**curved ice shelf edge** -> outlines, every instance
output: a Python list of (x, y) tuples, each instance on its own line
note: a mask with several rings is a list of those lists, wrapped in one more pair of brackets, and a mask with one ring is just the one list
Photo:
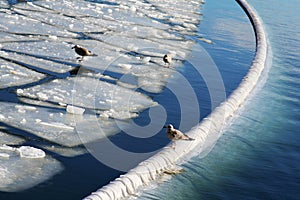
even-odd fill
[(252, 92), (258, 83), (267, 63), (268, 49), (267, 40), (262, 21), (256, 13), (254, 9), (248, 4), (246, 0), (236, 0), (237, 2), (248, 16), (253, 26), (256, 38), (256, 54), (249, 71), (240, 84), (232, 93), (227, 100), (223, 102), (206, 118), (185, 134), (187, 134), (196, 139), (188, 144), (184, 142), (176, 144), (176, 149), (170, 148), (170, 146), (165, 147), (158, 153), (146, 160), (142, 162), (125, 174), (116, 179), (105, 186), (85, 197), (84, 200), (112, 200), (121, 199), (135, 195), (138, 191), (151, 183), (162, 175), (165, 171), (172, 171), (177, 164), (182, 164), (184, 156), (191, 156), (190, 153), (197, 148), (198, 154), (203, 152), (207, 146), (211, 145), (210, 136), (214, 136), (214, 142), (221, 135), (222, 131), (228, 122), (230, 121)]

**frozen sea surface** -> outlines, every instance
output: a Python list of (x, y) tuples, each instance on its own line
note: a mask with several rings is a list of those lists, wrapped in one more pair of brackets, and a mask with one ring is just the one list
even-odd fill
[[(102, 1), (65, 0), (61, 1), (48, 1), (44, 0), (24, 2), (16, 0), (0, 1), (0, 124), (11, 130), (0, 133), (1, 138), (0, 145), (16, 145), (13, 147), (1, 146), (0, 155), (0, 179), (5, 181), (0, 183), (0, 190), (12, 192), (27, 189), (46, 180), (62, 169), (62, 164), (47, 154), (73, 158), (88, 152), (81, 145), (120, 133), (122, 128), (130, 126), (133, 118), (138, 118), (143, 111), (159, 104), (153, 100), (153, 96), (162, 92), (178, 67), (182, 66), (196, 41), (198, 25), (201, 18), (200, 9), (202, 1), (190, 1), (180, 0), (170, 1), (162, 0), (156, 1), (152, 0), (146, 1), (139, 0), (123, 1), (116, 0)], [(76, 59), (77, 55), (71, 48), (76, 44), (85, 47), (99, 56), (93, 57), (85, 57), (81, 63)], [(172, 54), (174, 59), (169, 68), (161, 59), (168, 53)], [(37, 150), (29, 147), (17, 146), (28, 143), (42, 149)]]

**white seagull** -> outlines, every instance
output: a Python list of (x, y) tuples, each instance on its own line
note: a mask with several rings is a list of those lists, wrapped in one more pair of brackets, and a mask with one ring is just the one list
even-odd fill
[(77, 59), (79, 59), (79, 61), (82, 61), (85, 55), (86, 56), (96, 56), (98, 55), (91, 52), (91, 51), (85, 48), (78, 45), (76, 45), (71, 48), (76, 50), (74, 51), (79, 55), (81, 56), (81, 60), (79, 56)]
[[(183, 140), (192, 141), (196, 139), (194, 139), (189, 137), (189, 136), (174, 128), (172, 124), (168, 124), (170, 125), (165, 125), (164, 128), (167, 128), (166, 135), (167, 133), (167, 136), (170, 140), (174, 142), (178, 140)], [(175, 144), (173, 142), (172, 148), (175, 148)]]

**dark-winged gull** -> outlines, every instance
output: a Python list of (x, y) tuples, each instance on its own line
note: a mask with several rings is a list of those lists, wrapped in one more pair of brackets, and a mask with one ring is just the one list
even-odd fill
[(165, 56), (164, 54), (163, 61), (165, 62), (165, 66), (167, 63), (169, 67), (172, 61), (172, 55), (170, 54), (166, 54)]
[[(166, 133), (168, 138), (172, 141), (174, 142), (178, 140), (184, 140), (191, 141), (196, 139), (194, 139), (189, 137), (189, 136), (174, 128), (172, 124), (168, 124), (170, 125), (165, 125), (164, 128), (168, 128), (167, 129)], [(172, 148), (176, 148), (175, 147), (173, 142)]]
[(81, 59), (80, 58), (79, 56), (77, 59), (80, 59), (79, 61), (82, 61), (85, 55), (86, 56), (96, 56), (98, 55), (91, 52), (91, 51), (85, 48), (78, 45), (76, 45), (71, 48), (76, 50), (74, 51), (79, 55), (81, 56)]

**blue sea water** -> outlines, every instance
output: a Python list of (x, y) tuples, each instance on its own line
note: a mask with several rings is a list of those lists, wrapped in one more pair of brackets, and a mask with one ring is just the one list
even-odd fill
[[(300, 113), (300, 95), (299, 91), (300, 85), (300, 24), (299, 1), (295, 0), (287, 1), (267, 1), (249, 0), (250, 5), (254, 7), (262, 19), (269, 38), (273, 56), (270, 70), (263, 85), (262, 81), (237, 118), (218, 141), (212, 151), (205, 157), (196, 157), (184, 165), (185, 172), (162, 184), (157, 189), (147, 191), (140, 199), (296, 199), (300, 199), (300, 153)], [(225, 15), (231, 15), (234, 21), (239, 17), (230, 13), (235, 5), (234, 1), (224, 3), (212, 0), (207, 2), (204, 8), (204, 16), (215, 16), (222, 8)], [(237, 30), (236, 26), (232, 24), (232, 30)], [(219, 35), (221, 32), (215, 32), (213, 36)], [(223, 35), (219, 38), (227, 38)]]

